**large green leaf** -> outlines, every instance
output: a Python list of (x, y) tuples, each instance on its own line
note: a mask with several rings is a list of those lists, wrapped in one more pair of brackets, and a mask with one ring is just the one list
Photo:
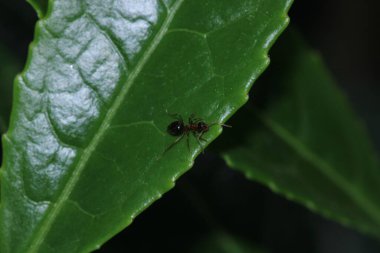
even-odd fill
[[(47, 15), (38, 22), (27, 65), (24, 71), (16, 80), (15, 100), (9, 130), (3, 139), (5, 149), (0, 217), (0, 252), (83, 252), (93, 250), (126, 226), (144, 209), (172, 187), (176, 179), (192, 166), (194, 158), (202, 149), (192, 138), (190, 151), (186, 146), (186, 141), (180, 142), (165, 154), (164, 149), (176, 139), (164, 132), (172, 120), (165, 112), (180, 113), (186, 118), (193, 113), (209, 122), (223, 122), (247, 100), (247, 93), (252, 83), (268, 64), (267, 51), (287, 23), (287, 13), (291, 0), (268, 1), (258, 0), (168, 0), (164, 1), (102, 0), (50, 0)], [(221, 128), (215, 125), (205, 136), (208, 143), (221, 133)]]
[(20, 65), (17, 61), (6, 48), (2, 45), (0, 45), (0, 133), (4, 133), (8, 126), (9, 119), (11, 107), (12, 95), (13, 81), (16, 75), (20, 69), (19, 67)]
[(255, 107), (250, 105), (236, 116), (233, 132), (228, 136), (224, 156), (229, 166), (240, 170), (250, 179), (259, 181), (278, 193), (303, 204), (312, 210), (343, 223), (380, 237), (380, 172), (376, 157), (361, 123), (353, 113), (344, 97), (335, 85), (319, 56), (307, 47), (303, 41), (295, 34), (287, 34), (273, 51), (273, 61), (266, 77), (267, 82), (257, 86), (256, 97), (264, 102), (258, 102)]

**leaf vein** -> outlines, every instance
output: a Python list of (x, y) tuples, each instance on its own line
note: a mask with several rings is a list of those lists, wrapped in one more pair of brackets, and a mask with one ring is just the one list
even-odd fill
[(123, 53), (123, 51), (116, 41), (116, 40), (106, 29), (102, 28), (102, 27), (98, 22), (91, 14), (87, 13), (84, 14), (88, 19), (96, 28), (107, 40), (114, 50), (119, 56), (122, 61), (121, 60), (124, 69), (127, 70), (130, 63), (130, 60), (129, 60), (127, 55)]

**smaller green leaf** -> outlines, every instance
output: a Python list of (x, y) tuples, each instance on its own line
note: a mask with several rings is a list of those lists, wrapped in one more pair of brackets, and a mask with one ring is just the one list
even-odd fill
[(4, 133), (8, 127), (9, 120), (11, 109), (12, 98), (13, 80), (18, 72), (20, 71), (20, 65), (4, 46), (0, 44), (0, 133)]
[(234, 127), (233, 136), (226, 136), (229, 140), (223, 155), (229, 166), (243, 172), (250, 179), (258, 181), (266, 185), (274, 191), (300, 203), (325, 216), (376, 236), (380, 238), (380, 171), (373, 148), (361, 123), (354, 114), (345, 98), (335, 85), (318, 54), (309, 49), (296, 33), (286, 35), (279, 47), (275, 48), (272, 55), (274, 60), (266, 76), (268, 82), (256, 89), (256, 98), (265, 100), (264, 104), (257, 101), (256, 107), (251, 107), (239, 113), (235, 121), (231, 123)]
[(254, 246), (250, 243), (244, 240), (238, 239), (228, 234), (224, 233), (216, 233), (206, 237), (197, 244), (192, 252), (197, 253), (262, 253), (267, 252), (259, 248)]

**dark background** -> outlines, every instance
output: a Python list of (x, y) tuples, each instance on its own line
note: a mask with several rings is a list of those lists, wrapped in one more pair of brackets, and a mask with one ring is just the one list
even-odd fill
[[(380, 243), (310, 212), (301, 206), (277, 196), (261, 185), (247, 181), (242, 175), (226, 168), (225, 163), (210, 151), (199, 157), (193, 169), (179, 180), (176, 187), (135, 219), (132, 225), (111, 240), (98, 251), (102, 253), (115, 252), (190, 252), (194, 245), (213, 231), (222, 229), (229, 234), (261, 246), (274, 253), (287, 252), (355, 253), (380, 252)], [(380, 4), (378, 0), (359, 1), (355, 0), (322, 0), (318, 1), (295, 1), (290, 13), (292, 26), (297, 26), (309, 43), (322, 54), (329, 69), (352, 103), (356, 112), (361, 116), (377, 149), (380, 150), (380, 109), (380, 87), (377, 76), (380, 63), (379, 40), (380, 36), (379, 17)], [(20, 62), (22, 66), (26, 58), (28, 45), (33, 38), (34, 25), (37, 18), (31, 7), (22, 0), (0, 0), (0, 40)], [(259, 81), (255, 86), (261, 85)]]

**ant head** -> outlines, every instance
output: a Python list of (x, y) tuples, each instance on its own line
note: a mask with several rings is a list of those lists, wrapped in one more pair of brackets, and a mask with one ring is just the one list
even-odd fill
[(208, 124), (204, 123), (206, 122), (201, 121), (199, 123), (198, 121), (197, 127), (197, 131), (200, 132), (204, 132), (208, 131), (209, 127)]

